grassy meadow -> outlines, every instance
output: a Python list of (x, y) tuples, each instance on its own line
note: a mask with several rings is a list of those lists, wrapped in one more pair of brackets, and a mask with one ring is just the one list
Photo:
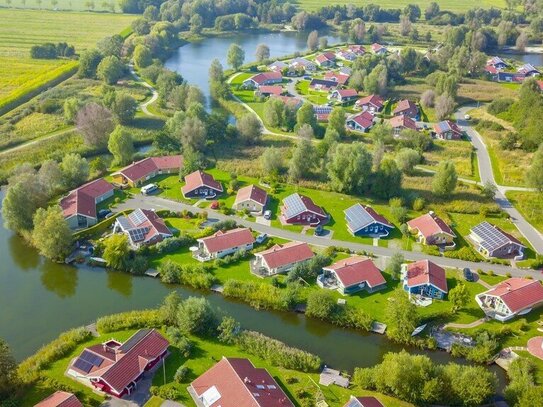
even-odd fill
[[(371, 0), (331, 0), (325, 3), (318, 0), (298, 0), (297, 3), (300, 8), (311, 11), (316, 10), (326, 5), (343, 5), (352, 4), (359, 7), (362, 7), (369, 4), (377, 4), (382, 8), (402, 8), (410, 4), (416, 4), (420, 6), (423, 11), (430, 1), (424, 0), (383, 0), (379, 1)], [(506, 4), (505, 0), (485, 0), (475, 3), (470, 0), (438, 0), (437, 2), (440, 6), (442, 10), (448, 10), (456, 12), (463, 12), (475, 7), (490, 8), (490, 7), (505, 8)]]
[(0, 9), (0, 71), (0, 107), (3, 105), (52, 80), (77, 65), (76, 61), (60, 60), (39, 60), (30, 58), (29, 51), (33, 45), (49, 42), (57, 43), (65, 41), (75, 46), (77, 54), (95, 45), (97, 41), (106, 36), (122, 32), (133, 21), (134, 16), (96, 13), (60, 12), (41, 10)]

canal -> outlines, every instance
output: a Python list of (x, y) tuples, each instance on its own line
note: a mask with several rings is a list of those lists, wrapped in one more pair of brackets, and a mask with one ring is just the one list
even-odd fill
[[(157, 306), (171, 290), (176, 289), (183, 296), (204, 296), (219, 310), (236, 318), (244, 328), (256, 330), (289, 344), (320, 355), (327, 364), (342, 369), (351, 370), (355, 367), (368, 367), (380, 362), (385, 353), (401, 351), (402, 347), (389, 341), (385, 336), (361, 333), (337, 328), (331, 325), (306, 318), (301, 314), (264, 311), (257, 311), (244, 304), (228, 300), (217, 294), (199, 292), (185, 288), (168, 286), (155, 279), (108, 271), (97, 268), (82, 267), (78, 268), (50, 262), (40, 256), (20, 238), (7, 229), (0, 226), (0, 336), (8, 341), (17, 359), (21, 360), (34, 352), (42, 345), (53, 339), (62, 331), (89, 323), (103, 315), (130, 310)], [(444, 363), (453, 360), (446, 352), (410, 350), (411, 352), (428, 355), (435, 362)], [(492, 367), (502, 383), (506, 382), (502, 371)]]

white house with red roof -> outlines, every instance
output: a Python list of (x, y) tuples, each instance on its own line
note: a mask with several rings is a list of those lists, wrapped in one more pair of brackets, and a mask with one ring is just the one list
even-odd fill
[(513, 258), (520, 261), (524, 256), (525, 245), (521, 243), (518, 239), (503, 230), (497, 226), (485, 221), (471, 228), (468, 238), (473, 244), (476, 250), (485, 257), (490, 258)]
[(401, 115), (399, 116), (394, 116), (389, 120), (389, 124), (392, 128), (395, 136), (399, 136), (403, 130), (409, 130), (418, 131), (418, 129), (415, 120), (407, 116)]
[(295, 193), (283, 198), (283, 204), (281, 207), (281, 212), (280, 221), (284, 224), (296, 224), (316, 226), (320, 224), (324, 223), (328, 220), (328, 216), (324, 210), (313, 202), (309, 197)]
[(241, 211), (248, 210), (246, 211), (257, 213), (263, 213), (264, 210), (268, 201), (268, 195), (266, 191), (254, 185), (249, 185), (239, 189), (236, 195), (234, 203), (232, 207), (234, 210)]
[(419, 115), (419, 110), (417, 105), (412, 101), (407, 99), (403, 99), (398, 102), (393, 112), (393, 116), (406, 116), (416, 120)]
[(349, 116), (346, 120), (346, 126), (349, 130), (361, 132), (365, 132), (369, 130), (374, 124), (374, 117), (369, 111), (365, 111), (354, 115)]
[(137, 248), (143, 245), (149, 245), (157, 243), (174, 235), (166, 225), (163, 219), (158, 216), (154, 211), (145, 209), (138, 208), (127, 216), (120, 216), (116, 219), (113, 230), (114, 233), (124, 233), (128, 238), (130, 244), (133, 248)]
[(251, 262), (250, 266), (252, 272), (258, 276), (265, 277), (287, 272), (291, 270), (297, 265), (306, 262), (315, 256), (307, 243), (299, 242), (290, 242), (283, 244), (277, 244), (269, 249), (255, 253), (255, 260)]
[(332, 71), (329, 71), (325, 73), (324, 78), (325, 80), (338, 82), (338, 84), (342, 86), (346, 84), (350, 77), (350, 75), (345, 73)]
[(332, 52), (325, 52), (323, 53), (318, 55), (315, 59), (316, 64), (321, 67), (331, 67), (335, 65), (335, 63), (336, 55)]
[(264, 72), (256, 74), (251, 77), (243, 82), (242, 87), (247, 88), (257, 88), (264, 85), (273, 85), (279, 83), (281, 83), (283, 79), (282, 75), (280, 71), (271, 71), (269, 72)]
[(353, 62), (358, 56), (357, 54), (350, 49), (346, 48), (345, 49), (341, 49), (336, 52), (336, 58), (339, 59)]
[(112, 174), (113, 180), (118, 183), (124, 185), (128, 185), (135, 187), (140, 186), (147, 181), (161, 174), (167, 174), (178, 173), (183, 163), (183, 159), (181, 155), (174, 155), (170, 156), (152, 157), (145, 158), (130, 165)]
[(71, 361), (66, 374), (81, 382), (98, 390), (116, 397), (121, 397), (131, 394), (137, 388), (138, 382), (145, 373), (157, 365), (167, 354), (169, 343), (156, 329), (141, 329), (135, 333), (124, 343), (111, 339), (104, 343), (95, 345), (85, 348), (82, 353)]
[(490, 66), (494, 68), (499, 71), (499, 70), (503, 70), (507, 68), (508, 64), (501, 58), (497, 56), (494, 56), (487, 60), (486, 66)]
[(359, 256), (353, 256), (339, 261), (329, 266), (323, 268), (323, 273), (318, 276), (317, 283), (321, 288), (334, 289), (343, 295), (351, 294), (363, 290), (365, 290), (371, 293), (386, 287), (386, 280), (371, 259)]
[(381, 111), (384, 105), (384, 99), (378, 95), (372, 94), (367, 96), (356, 101), (354, 107), (355, 109), (359, 109), (363, 111), (368, 111), (373, 114), (375, 114), (380, 111)]
[(344, 210), (344, 212), (349, 232), (355, 236), (362, 236), (383, 237), (388, 236), (390, 232), (395, 227), (385, 217), (379, 214), (370, 206), (365, 206), (359, 203), (358, 203)]
[(222, 184), (214, 179), (212, 175), (206, 173), (200, 170), (198, 170), (184, 177), (185, 185), (180, 188), (185, 198), (198, 198), (211, 199), (223, 193), (223, 188)]
[(346, 103), (354, 101), (358, 99), (358, 92), (354, 89), (337, 89), (332, 91), (328, 97), (329, 100), (336, 101), (343, 104)]
[(445, 120), (435, 124), (433, 126), (436, 137), (443, 140), (460, 140), (464, 133), (456, 123), (449, 120)]
[(343, 407), (385, 407), (378, 399), (372, 396), (367, 396), (359, 397), (351, 396), (350, 399)]
[(310, 72), (316, 71), (317, 67), (316, 63), (305, 58), (299, 57), (295, 58), (290, 61), (290, 67), (294, 68), (296, 70), (302, 70)]
[(477, 303), (483, 310), (485, 314), (499, 321), (504, 322), (518, 315), (525, 315), (533, 309), (543, 304), (543, 287), (539, 280), (535, 280), (520, 278), (509, 278), (489, 290), (479, 294), (475, 298)]
[(255, 91), (255, 95), (261, 97), (268, 97), (273, 95), (278, 96), (284, 93), (284, 90), (282, 86), (278, 85), (265, 85), (258, 87)]
[(114, 195), (114, 186), (103, 179), (98, 179), (83, 185), (77, 189), (73, 190), (65, 197), (61, 199), (60, 204), (64, 217), (70, 228), (75, 229), (89, 227), (97, 223), (98, 219), (96, 207), (97, 204), (106, 200)]
[(517, 72), (527, 77), (531, 77), (536, 76), (541, 74), (541, 72), (531, 64), (528, 63), (521, 66), (517, 69)]
[(403, 288), (410, 294), (420, 295), (427, 298), (440, 299), (444, 298), (448, 292), (448, 288), (445, 270), (441, 267), (429, 260), (420, 260), (416, 262), (402, 265), (402, 272)]
[(456, 236), (450, 226), (432, 211), (407, 222), (408, 230), (412, 233), (416, 235), (417, 241), (425, 245), (433, 245), (444, 246), (448, 248), (451, 248), (455, 246), (454, 240)]
[(243, 358), (232, 358), (224, 357), (212, 367), (193, 381), (188, 389), (189, 393), (197, 406), (214, 407), (294, 407), (293, 403), (266, 369), (255, 367), (250, 360)]
[(271, 71), (276, 71), (281, 72), (289, 66), (286, 62), (279, 60), (277, 60), (268, 65), (268, 69)]
[(221, 258), (239, 251), (247, 251), (252, 250), (255, 240), (249, 228), (238, 228), (226, 231), (219, 231), (212, 235), (204, 238), (197, 239), (198, 245), (198, 249), (194, 253), (194, 258), (203, 262), (219, 258)]
[(74, 394), (68, 392), (62, 391), (57, 391), (38, 403), (33, 406), (36, 407), (83, 407), (82, 403), (78, 399)]
[(374, 54), (381, 55), (385, 55), (387, 52), (387, 48), (384, 46), (378, 43), (375, 43), (371, 45), (371, 48)]

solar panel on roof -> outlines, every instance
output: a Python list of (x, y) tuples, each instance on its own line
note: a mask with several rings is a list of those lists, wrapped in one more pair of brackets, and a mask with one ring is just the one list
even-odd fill
[(131, 227), (131, 225), (129, 221), (126, 217), (122, 216), (118, 218), (117, 219), (118, 223), (120, 224), (123, 229), (123, 230), (130, 229)]
[(286, 208), (286, 212), (285, 214), (288, 219), (299, 214), (305, 211), (306, 207), (301, 198), (297, 193), (295, 193), (285, 198), (284, 201)]
[(136, 225), (139, 225), (147, 220), (147, 218), (141, 209), (137, 209), (129, 215), (130, 220)]
[(126, 353), (129, 350), (134, 346), (141, 340), (146, 336), (148, 335), (151, 330), (152, 329), (142, 329), (137, 332), (131, 337), (122, 345), (119, 347), (119, 351)]
[(97, 355), (86, 350), (80, 355), (79, 359), (83, 360), (95, 366), (100, 366), (104, 359), (101, 357)]
[(314, 106), (314, 112), (317, 114), (330, 114), (332, 110), (332, 107), (328, 106)]
[(356, 231), (361, 229), (365, 227), (374, 222), (373, 218), (361, 205), (357, 204), (347, 209), (345, 212), (350, 224), (352, 229)]
[(93, 366), (94, 365), (80, 358), (79, 358), (74, 362), (73, 366), (78, 369), (86, 373), (89, 373)]
[(493, 250), (498, 248), (509, 242), (509, 238), (503, 234), (488, 222), (483, 222), (472, 229), (473, 232), (481, 238), (481, 246), (488, 250)]

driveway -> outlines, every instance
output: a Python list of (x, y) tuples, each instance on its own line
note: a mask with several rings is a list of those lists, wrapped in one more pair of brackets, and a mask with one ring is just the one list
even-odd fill
[[(481, 181), (484, 185), (487, 181), (493, 184), (498, 188), (495, 199), (501, 209), (508, 213), (512, 222), (533, 247), (537, 253), (543, 254), (543, 235), (532, 226), (508, 200), (504, 195), (508, 187), (497, 185), (494, 176), (490, 158), (487, 148), (481, 136), (476, 130), (472, 128), (469, 122), (464, 119), (466, 113), (477, 107), (474, 105), (466, 105), (457, 110), (455, 114), (458, 125), (466, 132), (476, 150)], [(519, 188), (511, 188), (511, 190), (523, 190)]]
[(207, 211), (210, 218), (215, 218), (219, 220), (234, 219), (239, 225), (251, 228), (255, 231), (289, 240), (305, 242), (311, 245), (323, 247), (334, 246), (348, 249), (353, 252), (367, 251), (376, 255), (389, 257), (398, 251), (407, 259), (416, 261), (417, 260), (429, 259), (444, 267), (461, 269), (467, 267), (474, 270), (492, 271), (501, 275), (508, 273), (516, 277), (524, 277), (529, 275), (536, 279), (542, 279), (543, 275), (539, 272), (531, 270), (522, 270), (508, 266), (479, 262), (472, 262), (430, 255), (419, 252), (414, 252), (394, 249), (332, 239), (326, 239), (312, 235), (302, 234), (271, 226), (261, 224), (239, 218), (234, 216), (230, 216), (208, 209), (197, 208), (185, 203), (177, 202), (156, 196), (148, 196), (138, 195), (117, 206), (118, 211), (137, 208), (157, 210), (167, 209), (173, 211), (188, 210), (194, 213)]

